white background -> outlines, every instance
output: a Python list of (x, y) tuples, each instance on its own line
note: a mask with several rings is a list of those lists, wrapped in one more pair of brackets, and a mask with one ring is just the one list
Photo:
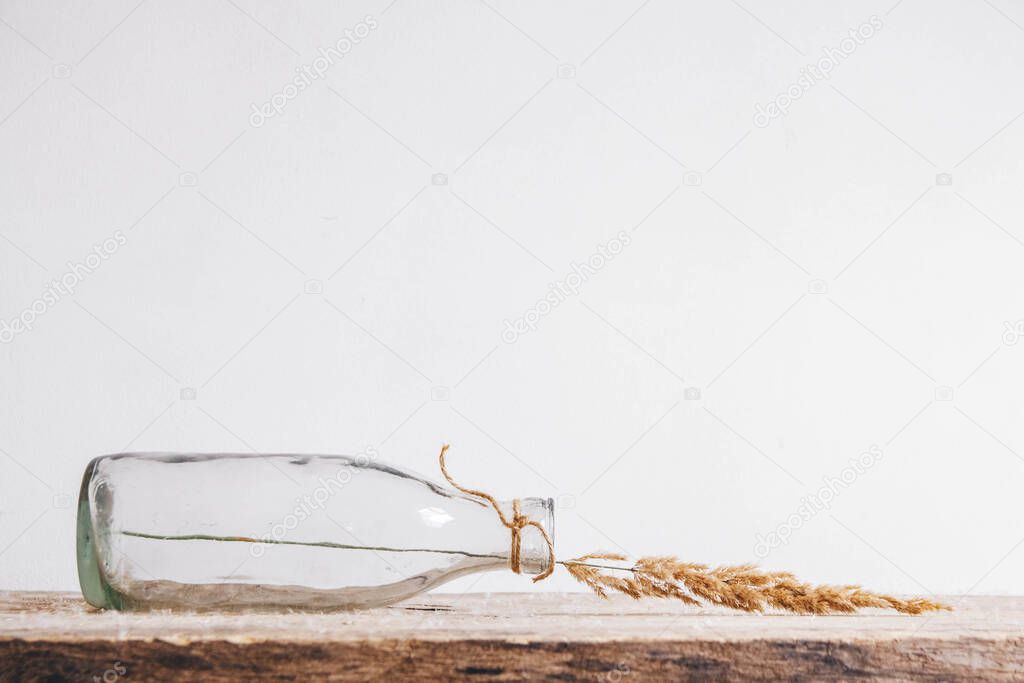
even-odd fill
[[(761, 561), (805, 577), (909, 593), (1024, 592), (1021, 497), (1024, 480), (1024, 322), (1024, 117), (1024, 4), (1007, 0), (820, 3), (528, 2), (365, 3), (203, 2), (20, 2), (0, 1), (0, 318), (10, 321), (117, 229), (128, 241), (0, 352), (0, 588), (75, 589), (73, 498), (90, 457), (123, 450), (356, 452), (374, 446), (383, 459), (435, 477), (437, 448), (450, 440), (452, 468), (464, 482), (505, 496), (542, 495), (558, 498), (557, 543), (562, 557), (600, 548), (718, 563), (756, 560), (757, 537), (774, 531), (873, 444), (882, 456)], [(502, 341), (505, 320), (518, 319), (621, 230), (632, 243), (512, 344)], [(369, 14), (379, 26), (260, 128), (249, 114)], [(763, 128), (753, 115), (874, 14), (883, 27)], [(573, 589), (565, 575), (538, 585), (501, 573), (459, 581), (454, 590)]]

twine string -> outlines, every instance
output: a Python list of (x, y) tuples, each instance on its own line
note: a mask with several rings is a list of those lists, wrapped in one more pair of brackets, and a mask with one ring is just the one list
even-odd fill
[(553, 573), (556, 562), (553, 540), (541, 524), (521, 512), (520, 499), (512, 500), (512, 518), (510, 519), (505, 515), (496, 499), (488, 493), (464, 487), (454, 481), (447, 469), (445, 459), (450, 444), (444, 444), (441, 449), (439, 457), (440, 469), (442, 474), (451, 486), (460, 491), (487, 501), (493, 508), (497, 514), (503, 526), (510, 530), (511, 536), (511, 542), (509, 556), (509, 564), (514, 573), (521, 574), (521, 556), (522, 530), (529, 525), (536, 528), (542, 536), (547, 546), (549, 556), (547, 566), (544, 571), (532, 578), (533, 582), (541, 581)]

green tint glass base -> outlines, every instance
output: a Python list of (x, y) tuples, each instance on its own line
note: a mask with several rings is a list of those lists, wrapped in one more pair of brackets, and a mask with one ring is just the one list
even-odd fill
[(77, 515), (77, 563), (79, 582), (84, 597), (90, 605), (103, 609), (123, 609), (123, 597), (106, 583), (98, 562), (95, 544), (93, 523), (89, 498), (89, 487), (96, 461), (92, 460), (86, 468), (80, 490)]

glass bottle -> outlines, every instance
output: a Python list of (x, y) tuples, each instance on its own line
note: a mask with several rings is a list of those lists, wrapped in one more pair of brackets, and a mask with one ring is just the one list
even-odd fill
[[(372, 455), (356, 455), (114, 454), (94, 459), (85, 470), (79, 499), (77, 538), (78, 574), (83, 595), (92, 606), (122, 610), (161, 608), (198, 609), (278, 609), (330, 610), (373, 607), (397, 602), (463, 575), (509, 567), (510, 533), (488, 502), (396, 468), (374, 462)], [(531, 574), (544, 573), (550, 561), (546, 543), (538, 529), (526, 526), (521, 533), (521, 571)], [(553, 539), (553, 507), (551, 499), (521, 498), (520, 511), (539, 523)], [(512, 514), (512, 502), (499, 504), (507, 517)]]

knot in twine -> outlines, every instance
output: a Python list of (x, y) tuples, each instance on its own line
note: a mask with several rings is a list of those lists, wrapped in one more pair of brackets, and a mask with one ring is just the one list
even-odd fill
[(450, 446), (446, 444), (441, 447), (439, 458), (440, 468), (443, 476), (454, 488), (464, 493), (480, 498), (489, 502), (497, 514), (503, 526), (509, 529), (511, 533), (511, 543), (509, 555), (509, 561), (510, 567), (514, 573), (521, 574), (521, 552), (522, 530), (528, 526), (535, 527), (541, 534), (548, 548), (549, 560), (546, 569), (541, 573), (532, 578), (533, 582), (541, 581), (553, 573), (556, 562), (554, 547), (552, 539), (540, 523), (523, 514), (520, 509), (520, 500), (515, 498), (512, 502), (512, 508), (513, 514), (511, 520), (505, 515), (496, 499), (491, 495), (481, 491), (466, 488), (455, 482), (448, 472), (445, 463), (445, 456)]

